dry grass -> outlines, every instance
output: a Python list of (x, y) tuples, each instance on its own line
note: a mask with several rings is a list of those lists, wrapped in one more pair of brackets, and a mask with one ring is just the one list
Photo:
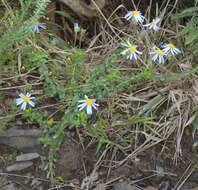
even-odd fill
[[(16, 89), (34, 88), (35, 95), (40, 95), (46, 92), (43, 97), (48, 98), (35, 111), (45, 110), (49, 112), (47, 119), (55, 117), (57, 124), (54, 124), (54, 129), (47, 126), (47, 130), (56, 137), (58, 132), (62, 135), (68, 130), (75, 128), (75, 133), (82, 148), (86, 152), (91, 146), (95, 146), (100, 156), (97, 162), (93, 167), (92, 173), (88, 176), (85, 165), (84, 169), (88, 182), (84, 183), (85, 189), (90, 189), (95, 178), (98, 168), (102, 167), (108, 168), (104, 185), (105, 187), (121, 178), (110, 179), (110, 174), (112, 170), (130, 162), (138, 162), (140, 156), (154, 149), (158, 149), (158, 159), (163, 159), (163, 155), (169, 150), (172, 154), (170, 159), (175, 165), (179, 164), (183, 156), (183, 146), (182, 142), (185, 137), (186, 128), (190, 128), (197, 116), (196, 107), (198, 100), (198, 91), (197, 87), (198, 81), (196, 74), (195, 62), (192, 56), (188, 56), (186, 52), (188, 47), (182, 46), (183, 38), (177, 34), (183, 27), (178, 20), (174, 20), (172, 17), (177, 7), (178, 0), (172, 5), (169, 0), (164, 2), (161, 6), (151, 0), (149, 4), (144, 11), (147, 21), (151, 21), (155, 16), (159, 16), (162, 20), (160, 33), (152, 33), (143, 38), (139, 36), (139, 30), (128, 23), (123, 18), (124, 13), (128, 10), (139, 8), (141, 10), (141, 3), (137, 4), (133, 0), (129, 1), (116, 1), (111, 7), (108, 3), (106, 9), (102, 10), (98, 7), (94, 0), (91, 1), (98, 11), (99, 15), (91, 26), (91, 21), (86, 21), (85, 26), (90, 23), (90, 29), (87, 29), (87, 33), (82, 36), (73, 36), (75, 47), (53, 46), (47, 42), (48, 36), (40, 36), (45, 40), (36, 42), (30, 38), (26, 41), (35, 51), (43, 53), (48, 56), (43, 69), (42, 64), (32, 68), (22, 74), (20, 69), (23, 62), (20, 54), (18, 54), (18, 70), (19, 74), (11, 76), (3, 76), (2, 87), (0, 91), (5, 92), (13, 90), (17, 93)], [(167, 57), (167, 63), (163, 65), (153, 64), (146, 54), (138, 61), (129, 61), (120, 56), (121, 42), (130, 39), (147, 51), (155, 45), (160, 46), (162, 42), (173, 41), (177, 43), (183, 52), (181, 56), (173, 59)], [(92, 93), (97, 97), (101, 107), (97, 114), (90, 119), (83, 115), (76, 114), (73, 101), (79, 99), (84, 92)], [(195, 163), (192, 161), (184, 176), (178, 182), (175, 189), (179, 189), (188, 178), (194, 169)], [(74, 57), (74, 64), (65, 64), (65, 60), (69, 55)], [(17, 85), (6, 86), (7, 81), (14, 82), (16, 79)], [(6, 107), (4, 114), (0, 119), (8, 118), (5, 114), (9, 113)], [(28, 77), (35, 76), (32, 83), (28, 83)], [(25, 78), (24, 84), (20, 84), (17, 79)], [(57, 93), (51, 97), (51, 89), (57, 90)], [(54, 153), (52, 146), (51, 158), (57, 154), (57, 149)], [(65, 113), (68, 108), (68, 113), (72, 112), (69, 118)], [(37, 121), (36, 118), (33, 122), (37, 122), (40, 126), (43, 121)], [(15, 114), (15, 117), (24, 114), (20, 112)], [(53, 76), (47, 74), (49, 71), (53, 71)], [(47, 103), (51, 101), (50, 97), (53, 98), (54, 103)], [(73, 118), (73, 123), (68, 119)], [(62, 144), (60, 139), (57, 144)], [(61, 89), (55, 89), (61, 85)], [(157, 171), (153, 171), (155, 177)], [(53, 163), (53, 159), (48, 161)], [(42, 75), (45, 71), (46, 76)], [(52, 107), (53, 111), (48, 109)]]

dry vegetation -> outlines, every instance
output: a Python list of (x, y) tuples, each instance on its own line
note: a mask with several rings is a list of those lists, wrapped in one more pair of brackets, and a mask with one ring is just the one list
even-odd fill
[[(197, 58), (193, 50), (193, 43), (186, 43), (187, 34), (182, 32), (189, 20), (176, 16), (188, 5), (184, 2), (172, 1), (136, 1), (130, 0), (76, 1), (64, 0), (49, 3), (44, 1), (43, 6), (49, 4), (47, 8), (39, 12), (38, 0), (29, 8), (28, 2), (23, 8), (27, 7), (26, 13), (15, 11), (23, 7), (3, 0), (1, 6), (3, 7), (1, 24), (0, 55), (1, 68), (0, 105), (0, 127), (2, 131), (14, 126), (25, 129), (34, 129), (38, 128), (45, 132), (42, 142), (46, 150), (45, 159), (45, 171), (53, 187), (60, 189), (69, 186), (88, 190), (101, 185), (99, 189), (112, 189), (114, 183), (121, 179), (128, 180), (132, 183), (139, 185), (143, 184), (142, 188), (148, 184), (145, 178), (152, 178), (152, 185), (159, 186), (158, 172), (160, 172), (157, 166), (162, 165), (164, 176), (174, 181), (172, 188), (179, 189), (189, 179), (191, 174), (196, 171), (197, 163), (197, 110), (198, 97)], [(153, 18), (161, 17), (160, 30), (156, 32), (149, 31), (145, 34), (140, 33), (143, 27), (130, 22), (123, 18), (128, 10), (141, 10), (147, 22), (151, 22)], [(181, 54), (174, 56), (167, 56), (164, 64), (155, 64), (148, 53), (155, 46), (159, 47), (165, 42), (172, 42), (181, 50)], [(95, 98), (99, 104), (99, 110), (90, 116), (83, 111), (79, 112), (77, 108), (77, 101), (82, 99), (85, 95)], [(35, 96), (36, 107), (21, 111), (15, 104), (15, 100), (21, 92), (29, 92)], [(136, 44), (143, 53), (139, 60), (129, 60), (121, 54), (124, 47), (120, 44), (128, 40)], [(47, 24), (47, 29), (37, 34), (28, 33), (28, 23), (38, 18)], [(140, 179), (132, 179), (117, 169), (124, 166), (132, 171), (138, 168), (137, 174), (141, 170), (145, 175)], [(78, 21), (80, 27), (79, 32), (74, 32), (72, 25)], [(21, 33), (14, 37), (13, 31), (21, 31)], [(64, 174), (64, 170), (73, 170), (68, 174)], [(22, 20), (24, 24), (24, 28), (19, 24)], [(8, 42), (4, 42), (10, 34)], [(56, 38), (57, 42), (51, 42)], [(67, 160), (69, 157), (73, 162)], [(12, 22), (13, 18), (17, 19)]]

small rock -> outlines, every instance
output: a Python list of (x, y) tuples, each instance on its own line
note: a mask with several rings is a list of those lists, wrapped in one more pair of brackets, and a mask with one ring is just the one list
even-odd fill
[(122, 182), (115, 184), (114, 189), (115, 190), (141, 190), (141, 189), (133, 185), (131, 185), (126, 182)]
[(198, 190), (198, 184), (197, 183), (189, 182), (190, 183), (186, 183), (179, 189), (182, 190)]
[(6, 130), (4, 133), (0, 135), (0, 144), (2, 144), (10, 146), (16, 148), (21, 151), (29, 153), (30, 152), (41, 152), (42, 146), (40, 140), (40, 139), (43, 135), (43, 133), (41, 130), (35, 129), (18, 129), (13, 128)]
[(13, 185), (15, 184), (10, 184), (2, 187), (1, 188), (0, 186), (1, 190), (16, 190), (15, 186)]
[(143, 190), (157, 190), (159, 189), (152, 186), (148, 186)]
[(105, 190), (106, 188), (105, 184), (99, 184), (92, 190)]
[(198, 187), (194, 187), (196, 188), (189, 189), (192, 190), (198, 190)]
[(191, 175), (191, 181), (197, 181), (198, 177), (198, 172), (193, 172)]
[(41, 156), (37, 153), (26, 153), (28, 154), (24, 154), (16, 157), (16, 161), (29, 161), (37, 158)]
[(25, 169), (33, 165), (33, 162), (29, 161), (25, 162), (23, 162), (17, 163), (7, 167), (6, 169), (8, 172), (15, 171), (20, 171)]

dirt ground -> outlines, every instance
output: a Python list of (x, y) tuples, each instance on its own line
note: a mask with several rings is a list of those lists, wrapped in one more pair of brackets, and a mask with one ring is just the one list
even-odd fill
[[(51, 190), (55, 189), (70, 190), (75, 190), (79, 189), (86, 190), (136, 190), (144, 189), (151, 190), (168, 190), (172, 189), (179, 190), (194, 190), (198, 189), (198, 166), (196, 166), (196, 156), (198, 152), (196, 144), (198, 136), (192, 137), (190, 129), (186, 129), (181, 146), (181, 153), (179, 157), (175, 156), (175, 143), (174, 138), (170, 138), (166, 141), (158, 144), (141, 153), (134, 157), (129, 156), (133, 150), (129, 148), (126, 152), (122, 152), (115, 147), (106, 147), (96, 154), (96, 144), (88, 141), (83, 144), (79, 140), (75, 130), (71, 129), (68, 133), (57, 156), (55, 171), (55, 181), (53, 185), (50, 180), (46, 178), (47, 171), (43, 169), (46, 163), (45, 155), (49, 152), (39, 144), (34, 144), (34, 137), (29, 149), (19, 146), (13, 147), (17, 138), (14, 142), (12, 137), (3, 143), (0, 142), (0, 190)], [(116, 0), (112, 6), (110, 6), (112, 1), (107, 4), (103, 14), (108, 15), (121, 3), (130, 10), (132, 6), (131, 1), (123, 1)], [(27, 154), (34, 152), (40, 155), (27, 161), (16, 161), (17, 156)], [(85, 26), (93, 26), (94, 19), (87, 19), (82, 16), (81, 23)], [(19, 171), (14, 168), (11, 172), (9, 166), (20, 163), (27, 164), (24, 168)], [(60, 24), (59, 17), (50, 13), (49, 15), (52, 20)], [(88, 27), (88, 34), (90, 30), (90, 38), (95, 34), (92, 27)], [(58, 35), (63, 38), (67, 38), (70, 34), (65, 35), (58, 30)], [(60, 7), (60, 5), (51, 4), (51, 8), (55, 6)], [(24, 143), (30, 141), (29, 139), (24, 139)], [(61, 5), (61, 9), (63, 10), (65, 6)], [(13, 146), (8, 146), (10, 141)], [(141, 6), (147, 6), (146, 3)], [(121, 9), (120, 15), (124, 9)], [(61, 21), (69, 24), (67, 21)], [(143, 138), (140, 144), (144, 142)]]
[[(115, 149), (108, 148), (98, 153), (95, 152), (95, 144), (85, 146), (75, 140), (75, 134), (72, 130), (70, 138), (66, 138), (59, 152), (55, 169), (57, 178), (57, 182), (53, 185), (57, 189), (96, 189), (119, 190), (117, 189), (123, 190), (127, 187), (132, 190), (136, 187), (138, 189), (156, 188), (161, 190), (178, 189), (187, 190), (198, 187), (198, 171), (195, 167), (195, 164), (193, 156), (198, 151), (193, 149), (192, 138), (187, 131), (186, 133), (186, 137), (182, 145), (182, 157), (181, 155), (175, 164), (174, 158), (174, 142), (165, 142), (154, 147), (140, 154), (134, 159), (127, 159), (123, 164), (121, 160), (125, 159), (125, 155), (121, 152)], [(42, 170), (45, 163), (45, 159), (46, 150), (40, 151), (40, 157), (32, 160), (33, 164), (29, 167), (20, 171), (8, 171), (8, 167), (16, 163), (16, 157), (25, 153), (5, 145), (1, 145), (0, 148), (1, 153), (0, 166), (0, 184), (2, 185), (14, 184), (17, 190), (36, 189), (34, 190), (41, 189), (47, 190), (52, 186), (51, 182), (46, 177), (46, 171)], [(170, 144), (172, 144), (173, 148), (172, 150), (166, 147), (171, 147)]]

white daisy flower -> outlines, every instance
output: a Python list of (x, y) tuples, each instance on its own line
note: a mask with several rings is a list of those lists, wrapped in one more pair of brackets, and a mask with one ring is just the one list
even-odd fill
[(160, 29), (160, 27), (156, 25), (160, 22), (160, 18), (155, 18), (157, 19), (153, 19), (153, 21), (151, 23), (143, 25), (144, 27), (148, 27), (150, 29), (154, 29), (152, 30), (156, 31)]
[(17, 107), (19, 105), (21, 105), (21, 109), (24, 110), (26, 109), (27, 105), (28, 104), (32, 106), (33, 108), (35, 105), (35, 103), (31, 100), (35, 98), (36, 97), (31, 97), (31, 94), (30, 93), (26, 93), (26, 94), (25, 96), (22, 92), (20, 95), (19, 93), (20, 98), (16, 99), (16, 103)]
[(126, 43), (122, 43), (122, 45), (126, 47), (126, 49), (120, 53), (123, 55), (126, 55), (127, 53), (127, 57), (125, 58), (132, 60), (134, 58), (136, 61), (138, 56), (137, 55), (137, 54), (141, 55), (143, 53), (137, 50), (137, 46), (136, 45), (132, 45), (128, 40)]
[(78, 105), (79, 111), (83, 110), (85, 107), (87, 114), (91, 115), (92, 113), (92, 111), (93, 107), (96, 111), (98, 109), (96, 108), (100, 105), (95, 103), (97, 101), (94, 99), (89, 99), (85, 94), (85, 98), (86, 99), (82, 100), (77, 101), (81, 104)]
[(153, 55), (152, 59), (154, 62), (158, 62), (159, 64), (163, 64), (164, 62), (164, 56), (166, 55), (164, 51), (158, 48), (157, 49), (150, 52), (150, 53), (148, 54)]
[(139, 11), (135, 10), (136, 11), (128, 11), (128, 13), (123, 17), (127, 20), (130, 20), (131, 18), (137, 22), (138, 24), (138, 22), (141, 23), (144, 21), (145, 17), (141, 15), (143, 14)]
[(182, 52), (177, 48), (176, 48), (174, 44), (170, 43), (166, 44), (166, 43), (162, 45), (163, 50), (165, 53), (169, 53), (169, 52), (173, 55), (180, 53)]

